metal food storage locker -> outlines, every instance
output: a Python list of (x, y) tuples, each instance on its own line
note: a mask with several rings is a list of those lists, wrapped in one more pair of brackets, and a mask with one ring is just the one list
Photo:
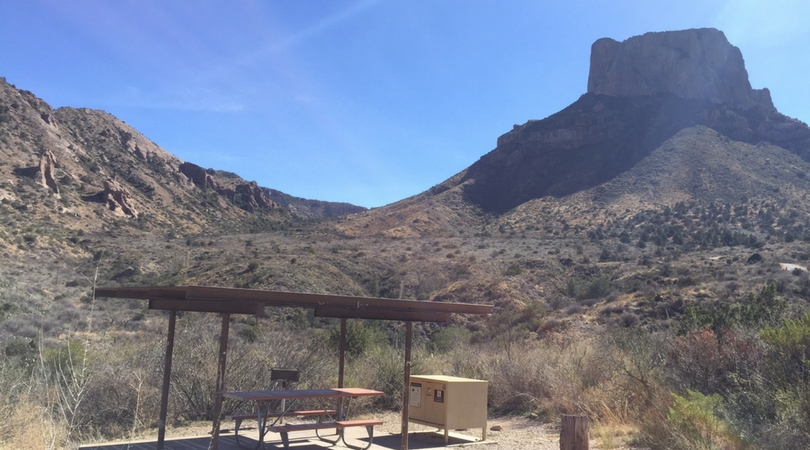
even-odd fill
[(409, 421), (424, 425), (433, 426), (444, 430), (444, 441), (447, 445), (449, 430), (476, 428), (482, 428), (482, 441), (486, 441), (487, 411), (487, 381), (440, 375), (415, 375), (410, 377), (409, 410)]

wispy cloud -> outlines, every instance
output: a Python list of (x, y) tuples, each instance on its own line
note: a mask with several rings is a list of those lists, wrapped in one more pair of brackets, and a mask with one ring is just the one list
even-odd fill
[(354, 18), (380, 2), (380, 0), (364, 0), (319, 21), (308, 27), (275, 41), (268, 43), (266, 47), (260, 51), (264, 53), (273, 53), (279, 51), (288, 49), (316, 36), (333, 27)]

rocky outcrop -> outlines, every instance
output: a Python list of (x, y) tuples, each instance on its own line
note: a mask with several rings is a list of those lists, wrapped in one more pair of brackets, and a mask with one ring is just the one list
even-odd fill
[(132, 205), (130, 193), (124, 189), (117, 181), (111, 179), (105, 181), (104, 188), (101, 192), (81, 197), (85, 201), (104, 203), (115, 215), (137, 218), (139, 213)]
[(208, 174), (204, 168), (189, 162), (185, 162), (179, 165), (180, 172), (190, 179), (192, 183), (204, 190), (215, 187), (215, 183), (211, 175)]
[(235, 192), (234, 201), (241, 205), (245, 209), (252, 212), (259, 208), (268, 209), (274, 209), (279, 206), (265, 196), (262, 190), (255, 181), (245, 183), (236, 185), (234, 190)]
[(54, 155), (50, 150), (47, 150), (41, 155), (39, 164), (35, 166), (15, 169), (16, 175), (32, 178), (39, 184), (51, 190), (56, 197), (60, 198), (60, 191), (55, 178), (55, 169), (56, 163)]
[(259, 209), (274, 209), (279, 206), (267, 197), (264, 192), (255, 181), (247, 182), (235, 182), (228, 180), (219, 181), (216, 177), (213, 170), (207, 170), (192, 163), (184, 162), (179, 167), (180, 172), (190, 179), (193, 184), (204, 190), (208, 189), (212, 189), (219, 194), (227, 198), (247, 211), (253, 212)]
[(772, 110), (773, 106), (768, 89), (752, 90), (740, 50), (729, 43), (721, 31), (714, 29), (689, 29), (691, 30), (650, 33), (630, 38), (622, 42), (607, 38), (599, 39), (592, 45), (588, 86), (588, 93), (624, 97), (670, 94), (687, 99), (707, 100), (734, 108), (748, 108), (759, 105)]

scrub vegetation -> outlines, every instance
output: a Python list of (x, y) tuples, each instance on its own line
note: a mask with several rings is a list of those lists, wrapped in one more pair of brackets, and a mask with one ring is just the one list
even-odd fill
[[(585, 413), (595, 422), (594, 433), (606, 447), (691, 448), (800, 448), (810, 437), (810, 316), (807, 312), (808, 278), (804, 269), (782, 270), (779, 260), (805, 264), (810, 247), (802, 230), (794, 240), (781, 231), (768, 235), (754, 227), (745, 243), (694, 237), (707, 234), (683, 230), (681, 242), (655, 222), (678, 212), (645, 213), (621, 225), (561, 236), (540, 236), (536, 230), (426, 239), (346, 238), (331, 234), (312, 239), (312, 227), (300, 231), (227, 236), (143, 236), (136, 253), (125, 250), (134, 242), (126, 235), (87, 239), (72, 268), (40, 251), (39, 271), (25, 271), (31, 251), (21, 251), (18, 262), (5, 265), (0, 292), (4, 354), (0, 368), (0, 388), (6, 401), (0, 412), (2, 448), (73, 448), (83, 443), (144, 436), (154, 432), (159, 408), (167, 316), (136, 300), (92, 298), (93, 283), (142, 285), (230, 283), (239, 287), (493, 303), (496, 313), (485, 319), (457, 317), (447, 326), (416, 324), (412, 373), (437, 373), (490, 380), (489, 415), (535, 416), (538, 423), (558, 422), (560, 414)], [(268, 388), (270, 367), (299, 367), (304, 388), (337, 384), (337, 320), (316, 318), (306, 310), (270, 308), (266, 317), (232, 316), (227, 379), (228, 389), (243, 390)], [(178, 320), (169, 410), (170, 428), (211, 420), (220, 319), (215, 315), (183, 313)], [(398, 411), (402, 386), (404, 327), (398, 322), (350, 321), (346, 384), (382, 390), (387, 395), (356, 404), (364, 411)], [(226, 415), (241, 406), (225, 402)]]

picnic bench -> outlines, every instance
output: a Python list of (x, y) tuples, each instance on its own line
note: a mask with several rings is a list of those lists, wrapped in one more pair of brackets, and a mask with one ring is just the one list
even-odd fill
[[(280, 433), (285, 450), (289, 448), (289, 438), (288, 433), (296, 431), (309, 431), (314, 430), (318, 438), (333, 445), (342, 440), (344, 444), (348, 447), (360, 450), (366, 450), (372, 445), (373, 437), (373, 427), (384, 423), (379, 420), (371, 419), (369, 420), (342, 420), (323, 422), (292, 424), (288, 424), (268, 427), (269, 431)], [(353, 445), (346, 442), (344, 430), (350, 427), (362, 427), (366, 428), (369, 439), (367, 445), (363, 447)], [(318, 431), (324, 429), (338, 429), (338, 437), (333, 440), (327, 439), (319, 434)]]
[(244, 420), (257, 420), (258, 427), (260, 436), (266, 434), (266, 423), (269, 418), (294, 417), (316, 417), (319, 422), (324, 418), (331, 418), (336, 416), (336, 410), (323, 409), (325, 410), (309, 410), (273, 412), (263, 413), (259, 410), (255, 413), (226, 415), (225, 420), (234, 420), (234, 435), (236, 440), (240, 445), (245, 446), (240, 440), (239, 435), (239, 431)]

